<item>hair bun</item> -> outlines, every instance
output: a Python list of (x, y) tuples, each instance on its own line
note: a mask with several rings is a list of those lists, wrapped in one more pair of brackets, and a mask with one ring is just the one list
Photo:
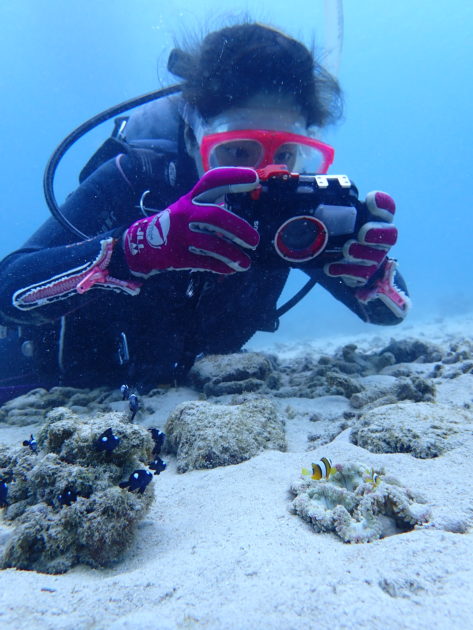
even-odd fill
[(175, 48), (170, 52), (167, 64), (167, 68), (171, 73), (184, 79), (189, 79), (192, 74), (193, 59), (191, 55), (177, 48)]

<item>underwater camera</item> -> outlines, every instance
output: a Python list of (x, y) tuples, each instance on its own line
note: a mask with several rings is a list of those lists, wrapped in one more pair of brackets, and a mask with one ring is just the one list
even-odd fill
[(363, 205), (359, 200), (357, 189), (346, 175), (315, 175), (292, 173), (286, 170), (284, 166), (272, 165), (258, 171), (260, 186), (254, 191), (247, 193), (231, 193), (226, 196), (225, 201), (229, 209), (253, 225), (260, 235), (260, 242), (255, 255), (267, 264), (285, 264), (293, 267), (306, 266), (320, 266), (342, 257), (344, 243), (355, 234), (362, 223)]

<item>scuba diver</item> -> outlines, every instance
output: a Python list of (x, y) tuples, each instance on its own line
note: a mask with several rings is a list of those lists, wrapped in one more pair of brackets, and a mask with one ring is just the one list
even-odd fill
[(275, 331), (282, 311), (276, 304), (292, 267), (303, 269), (312, 284), (318, 283), (366, 322), (389, 325), (402, 322), (409, 308), (408, 292), (394, 260), (387, 256), (397, 237), (394, 200), (385, 193), (373, 192), (360, 202), (355, 186), (344, 176), (326, 176), (335, 151), (320, 140), (320, 129), (340, 118), (342, 98), (337, 80), (326, 71), (303, 44), (277, 30), (258, 23), (243, 23), (212, 32), (195, 48), (172, 50), (168, 69), (182, 80), (181, 91), (139, 107), (129, 118), (116, 119), (116, 132), (88, 162), (81, 174), (79, 186), (22, 247), (5, 258), (0, 266), (0, 356), (0, 402), (33, 388), (60, 385), (80, 387), (118, 386), (125, 381), (141, 392), (161, 384), (182, 382), (199, 355), (238, 352), (257, 330)]

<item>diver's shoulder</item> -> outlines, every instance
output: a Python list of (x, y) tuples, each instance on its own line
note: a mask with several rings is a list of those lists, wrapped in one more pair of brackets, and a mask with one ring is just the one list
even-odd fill
[(123, 134), (127, 142), (132, 143), (145, 140), (154, 139), (173, 141), (177, 141), (181, 121), (180, 110), (182, 106), (182, 96), (178, 94), (170, 96), (144, 104), (134, 110), (128, 119)]

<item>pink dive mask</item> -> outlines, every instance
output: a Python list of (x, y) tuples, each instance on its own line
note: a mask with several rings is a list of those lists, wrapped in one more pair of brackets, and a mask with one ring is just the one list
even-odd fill
[(240, 166), (256, 168), (262, 168), (271, 164), (285, 164), (289, 171), (310, 173), (325, 174), (332, 163), (334, 158), (334, 148), (318, 140), (299, 134), (289, 132), (257, 129), (244, 129), (205, 134), (200, 143), (200, 149), (204, 171), (212, 168), (226, 166)]
[(224, 112), (210, 119), (204, 120), (193, 107), (186, 105), (182, 113), (183, 117), (193, 130), (199, 146), (203, 169), (207, 171), (215, 167), (236, 166), (250, 167), (260, 169), (272, 164), (286, 165), (288, 171), (315, 174), (325, 174), (332, 163), (335, 149), (312, 136), (318, 133), (318, 129), (308, 128), (305, 120), (297, 108), (266, 105), (262, 107), (237, 107)]

